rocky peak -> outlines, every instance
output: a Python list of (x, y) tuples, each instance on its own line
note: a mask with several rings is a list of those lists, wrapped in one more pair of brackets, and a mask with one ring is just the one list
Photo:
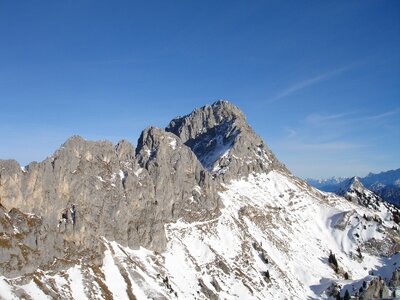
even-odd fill
[(101, 156), (105, 157), (107, 155), (112, 156), (115, 151), (115, 147), (111, 141), (105, 140), (93, 141), (87, 140), (78, 135), (74, 135), (67, 140), (55, 153), (52, 158), (55, 158), (63, 154), (68, 153), (69, 155), (73, 155), (79, 158), (83, 157), (88, 160), (91, 160), (97, 156)]
[(238, 107), (227, 101), (220, 100), (211, 105), (207, 105), (197, 109), (185, 116), (173, 119), (165, 130), (175, 134), (195, 153), (202, 164), (213, 176), (224, 181), (244, 177), (253, 172), (267, 172), (272, 169), (276, 169), (287, 170), (275, 157), (259, 136), (254, 132), (247, 122), (245, 117)]
[(370, 192), (370, 193), (374, 194), (366, 188), (362, 183), (359, 177), (355, 176), (343, 182), (341, 187), (339, 191), (338, 192), (339, 195), (344, 195), (347, 193), (357, 193), (361, 194)]
[(163, 129), (157, 127), (151, 126), (150, 126), (145, 129), (144, 129), (139, 138), (138, 142), (138, 146), (136, 150), (137, 155), (140, 152), (144, 149), (152, 149), (156, 150), (162, 145), (169, 134)]
[(117, 153), (118, 158), (122, 161), (130, 161), (135, 159), (135, 149), (133, 145), (129, 142), (128, 141), (123, 139), (118, 142), (115, 148)]
[(346, 198), (346, 199), (350, 201), (378, 211), (385, 210), (393, 211), (397, 211), (394, 206), (386, 202), (380, 197), (372, 191), (366, 188), (362, 183), (359, 177), (353, 177), (344, 182), (337, 194), (342, 196)]
[(351, 182), (350, 188), (360, 190), (365, 189), (365, 187), (362, 183), (359, 177), (357, 176), (356, 176), (352, 178), (350, 182)]
[(238, 129), (241, 127), (248, 127), (246, 119), (244, 115), (236, 105), (224, 100), (220, 100), (210, 105), (206, 105), (200, 108), (197, 108), (188, 115), (174, 118), (167, 127), (166, 130), (178, 135), (182, 140), (185, 143), (198, 137), (203, 134), (206, 130), (222, 126), (226, 127), (229, 123), (231, 128), (233, 124)]

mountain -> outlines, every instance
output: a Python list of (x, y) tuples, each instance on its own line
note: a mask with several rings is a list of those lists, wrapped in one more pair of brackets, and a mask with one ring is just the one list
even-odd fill
[[(399, 207), (400, 207), (400, 169), (396, 169), (376, 174), (370, 173), (366, 176), (359, 179), (365, 187), (374, 192), (381, 197), (387, 201)], [(328, 179), (315, 179), (307, 178), (306, 181), (310, 184), (316, 187), (321, 190), (329, 192), (336, 192), (342, 190), (342, 185), (352, 178), (338, 177), (333, 177)]]
[(400, 238), (398, 226), (389, 208), (376, 209), (331, 193), (321, 192), (295, 176), (280, 162), (247, 122), (243, 113), (229, 101), (219, 101), (197, 109), (187, 115), (175, 118), (164, 128), (148, 127), (142, 132), (136, 147), (124, 140), (115, 145), (107, 141), (88, 141), (78, 136), (71, 137), (53, 154), (40, 163), (34, 162), (23, 168), (14, 160), (0, 160), (0, 297), (6, 299), (298, 299), (333, 298), (348, 291), (353, 295), (359, 293), (366, 299), (379, 295), (389, 298), (399, 286)]
[(338, 195), (344, 196), (347, 200), (352, 201), (365, 206), (375, 209), (378, 204), (384, 200), (373, 192), (366, 188), (361, 182), (359, 177), (354, 177), (347, 180), (343, 181), (340, 188), (337, 192)]
[(179, 137), (186, 146), (190, 147), (204, 167), (213, 177), (227, 181), (233, 178), (246, 177), (253, 172), (260, 173), (267, 172), (273, 169), (288, 172), (285, 166), (279, 162), (269, 148), (248, 124), (244, 115), (236, 106), (226, 101), (218, 101), (211, 106), (206, 106), (199, 109), (195, 109), (192, 113), (186, 116), (174, 118), (167, 127), (166, 130), (173, 133)]
[(388, 219), (389, 218), (393, 219), (394, 222), (398, 224), (400, 223), (400, 209), (394, 205), (384, 200), (374, 192), (366, 188), (358, 177), (353, 177), (353, 178), (343, 181), (340, 188), (336, 193), (342, 196), (348, 200), (381, 213), (388, 214), (384, 218)]

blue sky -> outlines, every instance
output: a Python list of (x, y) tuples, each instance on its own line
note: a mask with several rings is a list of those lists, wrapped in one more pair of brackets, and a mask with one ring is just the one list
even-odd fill
[(149, 125), (164, 127), (174, 116), (189, 113), (193, 108), (222, 99), (229, 99), (244, 111), (250, 123), (280, 159), (297, 175), (303, 177), (351, 176), (386, 170), (400, 167), (400, 1), (140, 1), (0, 1), (0, 158), (14, 158), (24, 165), (34, 160), (40, 161), (52, 153), (71, 135), (78, 134), (90, 139), (109, 139), (116, 142), (123, 137), (135, 144), (142, 129)]

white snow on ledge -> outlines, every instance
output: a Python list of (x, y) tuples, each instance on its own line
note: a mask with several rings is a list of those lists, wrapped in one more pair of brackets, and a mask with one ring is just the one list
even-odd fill
[(177, 141), (176, 139), (169, 137), (167, 138), (170, 140), (169, 144), (172, 148), (174, 150), (176, 149)]
[(107, 182), (100, 176), (95, 176), (102, 182)]

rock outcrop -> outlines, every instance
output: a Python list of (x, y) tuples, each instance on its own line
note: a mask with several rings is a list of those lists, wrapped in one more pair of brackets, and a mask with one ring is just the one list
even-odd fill
[(202, 164), (213, 176), (226, 182), (232, 179), (237, 178), (246, 177), (253, 172), (267, 172), (273, 169), (286, 170), (285, 166), (279, 162), (271, 151), (263, 141), (253, 130), (248, 124), (244, 115), (236, 106), (229, 102), (221, 100), (209, 105), (196, 109), (188, 115), (181, 117), (177, 117), (171, 121), (166, 130), (175, 134), (195, 153)]
[[(164, 250), (166, 243), (164, 225), (180, 218), (195, 221), (205, 220), (217, 217), (221, 204), (217, 191), (217, 185), (199, 162), (195, 154), (174, 135), (158, 128), (148, 128), (142, 132), (137, 150), (129, 143), (124, 140), (115, 145), (107, 141), (89, 142), (78, 136), (71, 137), (51, 156), (40, 163), (34, 162), (23, 169), (14, 160), (0, 161), (0, 190), (1, 204), (6, 208), (16, 208), (24, 212), (40, 216), (47, 238), (56, 241), (47, 246), (47, 261), (33, 257), (30, 263), (32, 267), (48, 263), (56, 257), (73, 256), (80, 257), (84, 251), (94, 257), (101, 256), (104, 250), (101, 236), (133, 248), (142, 246), (159, 251)], [(72, 209), (75, 209), (75, 223), (72, 219)], [(1, 269), (6, 275), (11, 267)], [(24, 267), (18, 268), (22, 273), (26, 268)], [(12, 274), (18, 269), (16, 265)]]
[(344, 197), (350, 201), (361, 204), (361, 205), (375, 209), (380, 205), (378, 204), (383, 202), (383, 199), (381, 198), (373, 192), (368, 189), (363, 185), (358, 177), (354, 177), (343, 183), (341, 189), (336, 193)]

